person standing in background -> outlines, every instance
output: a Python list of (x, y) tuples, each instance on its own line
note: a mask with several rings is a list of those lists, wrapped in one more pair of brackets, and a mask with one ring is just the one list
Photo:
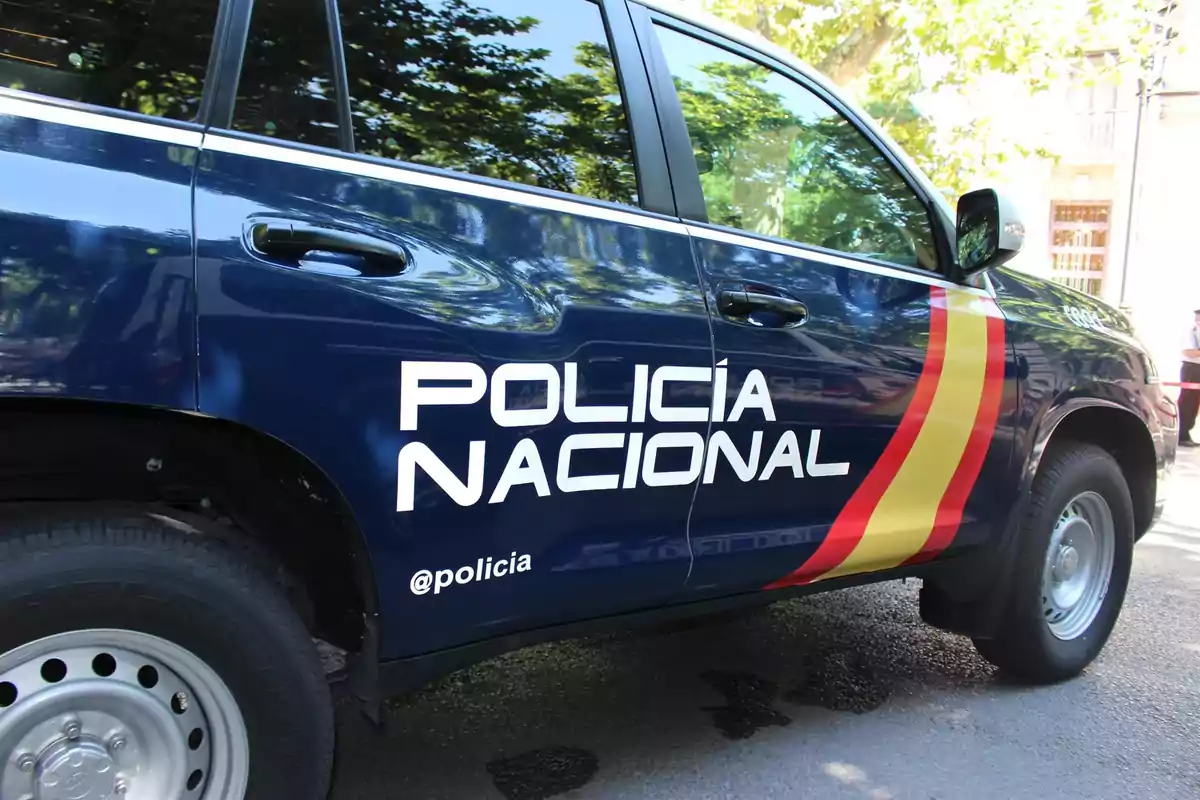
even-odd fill
[(1200, 389), (1187, 388), (1186, 383), (1200, 384), (1200, 309), (1195, 309), (1193, 323), (1187, 334), (1182, 352), (1181, 382), (1185, 385), (1181, 390), (1178, 403), (1180, 418), (1179, 445), (1186, 447), (1194, 447), (1198, 444), (1191, 437), (1191, 429), (1195, 423), (1200, 406)]

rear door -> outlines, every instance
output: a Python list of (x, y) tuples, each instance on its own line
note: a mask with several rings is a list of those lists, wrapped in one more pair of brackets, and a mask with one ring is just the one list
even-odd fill
[[(385, 616), (384, 655), (399, 657), (558, 621), (660, 604), (679, 594), (689, 566), (685, 523), (695, 489), (706, 428), (712, 358), (709, 323), (686, 232), (676, 220), (645, 75), (624, 7), (581, 0), (340, 0), (337, 29), (328, 30), (324, 1), (255, 0), (239, 80), (222, 77), (230, 116), (206, 136), (196, 187), (201, 410), (264, 430), (313, 458), (345, 493), (371, 546)], [(618, 82), (616, 64), (629, 68), (626, 82)]]
[(696, 560), (688, 587), (698, 594), (726, 594), (896, 567), (987, 541), (993, 520), (1006, 518), (1000, 494), (972, 491), (977, 484), (1005, 485), (1013, 417), (999, 413), (1007, 356), (1003, 320), (987, 290), (956, 285), (945, 279), (951, 259), (946, 232), (938, 227), (928, 199), (880, 144), (834, 98), (803, 76), (750, 50), (664, 15), (634, 10), (653, 71), (669, 147), (680, 209), (687, 219), (713, 318), (716, 367), (713, 427), (689, 533)]
[(191, 181), (201, 136), (201, 96), (217, 13), (216, 4), (165, 0), (155, 3), (44, 3), (0, 1), (0, 394), (55, 396), (193, 409), (195, 400), (195, 350), (192, 299)]

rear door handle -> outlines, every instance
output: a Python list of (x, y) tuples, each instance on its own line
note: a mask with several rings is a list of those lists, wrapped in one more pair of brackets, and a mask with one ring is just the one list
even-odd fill
[(262, 255), (297, 261), (313, 250), (361, 256), (370, 264), (370, 275), (392, 275), (401, 273), (408, 265), (408, 257), (404, 248), (386, 240), (363, 234), (301, 222), (279, 221), (254, 223), (249, 233), (253, 248)]
[(753, 319), (750, 315), (757, 311), (764, 311), (779, 315), (778, 327), (792, 327), (805, 323), (809, 314), (806, 305), (802, 302), (793, 298), (745, 289), (725, 289), (718, 292), (718, 309), (723, 316), (744, 324), (766, 327), (764, 322)]

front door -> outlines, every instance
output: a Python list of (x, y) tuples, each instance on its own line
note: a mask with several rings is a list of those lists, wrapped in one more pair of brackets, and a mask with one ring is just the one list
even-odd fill
[(201, 410), (264, 430), (311, 457), (344, 492), (368, 538), (382, 597), (385, 656), (419, 653), (534, 626), (663, 603), (681, 592), (690, 562), (685, 529), (703, 447), (712, 356), (709, 322), (686, 233), (678, 222), (644, 212), (621, 91), (600, 5), (586, 0), (473, 0), (471, 14), (451, 0), (395, 3), (340, 1), (351, 113), (339, 115), (323, 4), (256, 1), (231, 130), (207, 134), (197, 180), (196, 207)]
[(690, 226), (714, 321), (716, 371), (713, 428), (689, 533), (696, 560), (688, 585), (696, 594), (727, 594), (895, 567), (939, 555), (951, 545), (979, 544), (992, 532), (991, 520), (1004, 518), (998, 497), (971, 491), (985, 467), (999, 480), (1007, 468), (1012, 439), (993, 435), (1011, 427), (1011, 418), (999, 419), (1006, 360), (1003, 319), (987, 291), (953, 285), (944, 279), (949, 252), (924, 199), (880, 147), (816, 88), (745, 51), (662, 16), (649, 25), (659, 66), (669, 72), (696, 157), (707, 220)]

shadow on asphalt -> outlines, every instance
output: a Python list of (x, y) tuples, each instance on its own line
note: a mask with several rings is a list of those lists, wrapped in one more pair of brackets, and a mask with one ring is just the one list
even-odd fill
[[(598, 791), (611, 779), (628, 788), (630, 779), (685, 767), (691, 760), (719, 757), (730, 741), (754, 740), (780, 728), (818, 736), (831, 715), (865, 715), (882, 708), (912, 704), (917, 694), (1022, 690), (996, 680), (994, 670), (976, 654), (969, 640), (928, 629), (917, 616), (917, 583), (912, 581), (845, 590), (704, 621), (691, 620), (652, 630), (584, 639), (522, 650), (454, 674), (389, 706), (384, 734), (376, 735), (348, 704), (340, 708), (338, 768), (334, 798), (491, 797), (512, 800), (541, 800), (586, 787)], [(852, 765), (824, 765), (830, 779), (853, 787), (859, 777)], [(647, 796), (634, 791), (613, 789), (610, 796)]]

